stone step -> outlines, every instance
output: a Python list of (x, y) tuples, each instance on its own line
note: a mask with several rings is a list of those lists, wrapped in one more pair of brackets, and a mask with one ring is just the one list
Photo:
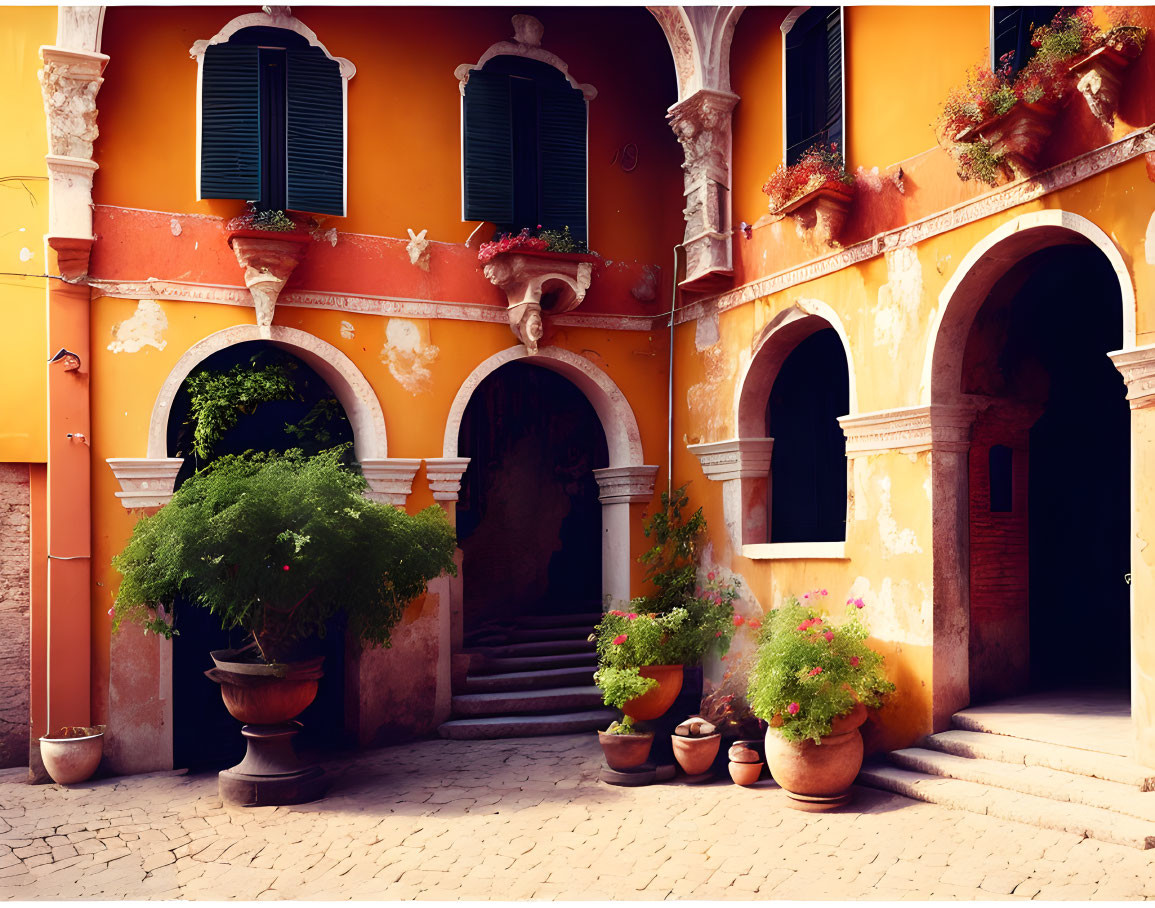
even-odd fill
[(452, 699), (453, 717), (505, 716), (511, 714), (555, 712), (602, 706), (602, 694), (594, 685), (530, 690), (476, 693), (456, 695)]
[(1062, 802), (958, 779), (944, 778), (884, 764), (864, 765), (857, 782), (923, 801), (1105, 841), (1142, 849), (1155, 848), (1155, 824), (1096, 807)]
[(983, 758), (1002, 762), (1036, 766), (1128, 785), (1142, 792), (1155, 792), (1155, 771), (1124, 757), (1003, 735), (963, 730), (953, 730), (929, 736), (922, 742), (924, 747), (962, 757)]
[(518, 623), (525, 627), (536, 628), (563, 627), (582, 625), (592, 629), (602, 618), (602, 612), (598, 611), (559, 615), (527, 615), (518, 619)]
[(494, 739), (582, 733), (603, 730), (620, 716), (616, 710), (603, 708), (540, 716), (511, 716), (459, 719), (446, 722), (439, 727), (439, 734), (442, 738), (457, 739)]
[(501, 673), (486, 675), (470, 675), (466, 677), (464, 694), (497, 691), (521, 691), (591, 683), (594, 667), (587, 665), (570, 667)]
[(508, 657), (492, 657), (483, 655), (476, 662), (471, 674), (480, 675), (567, 667), (588, 666), (591, 671), (597, 666), (596, 652), (590, 650), (585, 652), (580, 652)]
[(556, 640), (514, 643), (500, 646), (476, 647), (475, 651), (489, 658), (514, 658), (519, 657), (576, 653), (595, 653), (594, 644), (583, 638), (579, 640)]
[(996, 760), (961, 756), (922, 748), (909, 748), (891, 752), (890, 761), (899, 767), (931, 775), (967, 781), (1023, 793), (1060, 802), (1095, 807), (1148, 821), (1155, 835), (1155, 793), (1140, 793), (1132, 786), (1043, 767), (1001, 762)]
[(585, 641), (593, 632), (593, 625), (573, 625), (542, 628), (526, 627), (515, 628), (507, 634), (506, 639), (511, 643), (543, 641), (579, 640)]

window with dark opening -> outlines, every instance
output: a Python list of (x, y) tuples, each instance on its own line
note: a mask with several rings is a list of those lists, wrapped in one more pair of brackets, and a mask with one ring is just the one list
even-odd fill
[(772, 386), (767, 407), (768, 435), (774, 439), (771, 464), (771, 542), (831, 542), (844, 540), (847, 503), (847, 472), (844, 435), (837, 418), (847, 414), (849, 407), (849, 376), (844, 347), (835, 329), (826, 327), (805, 338), (786, 358)]
[(989, 508), (991, 512), (1013, 512), (1013, 480), (1012, 476), (1013, 452), (1009, 446), (995, 445), (989, 449), (988, 459), (989, 495)]
[(1035, 50), (1031, 45), (1031, 34), (1037, 28), (1048, 24), (1063, 7), (1051, 6), (993, 6), (992, 11), (992, 69), (999, 69), (1005, 54), (1014, 53), (1010, 60), (1012, 74), (1017, 72), (1034, 56)]
[(344, 82), (337, 62), (300, 35), (288, 30), (261, 26), (240, 29), (225, 43), (207, 46), (201, 69), (199, 197), (254, 201), (261, 210), (276, 209), (338, 215), (345, 214), (345, 121)]
[(807, 149), (817, 143), (843, 145), (843, 94), (842, 23), (840, 7), (811, 7), (799, 17), (785, 37), (786, 83), (786, 163), (793, 166)]
[(481, 70), (471, 70), (463, 97), (463, 219), (494, 222), (501, 231), (516, 232), (523, 228), (569, 228), (573, 237), (587, 240), (587, 177), (586, 144), (587, 110), (585, 96), (556, 68), (529, 58), (500, 55), (489, 60)]

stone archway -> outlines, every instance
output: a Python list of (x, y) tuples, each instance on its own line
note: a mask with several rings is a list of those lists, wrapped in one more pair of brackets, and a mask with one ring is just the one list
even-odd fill
[[(952, 714), (971, 702), (971, 506), (971, 451), (977, 413), (987, 408), (989, 401), (963, 391), (967, 346), (980, 311), (1000, 281), (1029, 256), (1055, 246), (1072, 245), (1097, 248), (1115, 278), (1121, 304), (1121, 335), (1124, 349), (1135, 347), (1135, 292), (1124, 259), (1110, 238), (1091, 221), (1069, 212), (1050, 210), (1023, 215), (998, 228), (971, 250), (940, 295), (940, 305), (931, 329), (920, 391), (923, 407), (913, 408), (929, 414), (933, 547), (933, 725), (935, 732), (949, 727)], [(1132, 527), (1136, 526), (1137, 498), (1132, 496)]]
[(559, 347), (542, 347), (532, 356), (524, 346), (518, 345), (495, 354), (476, 367), (463, 383), (451, 406), (447, 420), (441, 461), (426, 462), (432, 484), (434, 475), (446, 475), (439, 499), (453, 502), (469, 460), (457, 456), (461, 423), (470, 398), (485, 378), (507, 363), (522, 361), (554, 371), (567, 379), (581, 391), (593, 406), (605, 434), (609, 458), (609, 467), (595, 471), (602, 505), (602, 595), (615, 601), (628, 599), (630, 594), (630, 504), (650, 502), (658, 466), (644, 464), (640, 432), (634, 413), (624, 395), (611, 378), (582, 356)]

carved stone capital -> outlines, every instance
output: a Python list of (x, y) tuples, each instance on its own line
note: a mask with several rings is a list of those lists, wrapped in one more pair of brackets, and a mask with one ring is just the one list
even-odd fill
[(655, 478), (659, 468), (655, 465), (635, 465), (637, 466), (616, 467), (594, 470), (593, 473), (599, 487), (599, 500), (603, 505), (627, 503), (647, 503), (653, 498)]
[(1113, 352), (1109, 355), (1115, 366), (1122, 375), (1127, 388), (1127, 399), (1132, 409), (1139, 409), (1155, 406), (1155, 344), (1129, 350)]
[(425, 459), (427, 481), (436, 501), (443, 502), (454, 502), (458, 500), (462, 479), (471, 458), (455, 457), (429, 458)]
[(846, 455), (850, 457), (892, 452), (913, 453), (924, 451), (967, 451), (970, 445), (970, 429), (976, 415), (976, 405), (972, 403), (959, 403), (899, 408), (838, 418), (846, 437)]
[(546, 253), (505, 252), (497, 255), (482, 268), (486, 278), (506, 294), (510, 326), (514, 334), (526, 347), (529, 353), (536, 354), (544, 333), (544, 318), (573, 310), (583, 301), (592, 279), (592, 257)]
[(305, 256), (310, 240), (309, 236), (296, 234), (280, 234), (263, 231), (232, 231), (228, 237), (228, 242), (244, 272), (244, 280), (251, 294), (256, 312), (257, 326), (271, 327), (277, 299), (292, 273)]
[(121, 486), (121, 491), (115, 493), (126, 509), (145, 508), (156, 508), (168, 503), (173, 495), (176, 478), (184, 462), (182, 458), (108, 458), (107, 462)]
[(365, 492), (365, 497), (378, 502), (404, 507), (412, 490), (412, 484), (421, 463), (421, 459), (386, 458), (382, 459), (365, 459), (360, 462), (362, 473), (370, 488)]
[(765, 478), (769, 475), (773, 446), (773, 438), (741, 438), (719, 442), (691, 445), (686, 448), (697, 457), (707, 478), (714, 481), (723, 481), (747, 478)]

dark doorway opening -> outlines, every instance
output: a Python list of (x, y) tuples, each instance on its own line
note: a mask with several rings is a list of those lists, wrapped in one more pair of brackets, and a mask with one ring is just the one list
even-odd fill
[[(249, 640), (242, 630), (222, 630), (215, 615), (184, 602), (176, 603), (178, 635), (173, 638), (173, 733), (174, 767), (196, 771), (219, 770), (236, 764), (244, 755), (245, 747), (238, 722), (224, 709), (219, 686), (204, 676), (204, 671), (213, 667), (210, 651), (241, 646)], [(288, 366), (299, 398), (265, 402), (246, 414), (214, 445), (211, 458), (253, 450), (284, 451), (297, 446), (309, 454), (354, 440), (351, 427), (328, 385), (304, 362), (267, 342), (253, 341), (229, 347), (206, 358), (198, 368), (224, 371), (238, 365), (259, 367), (275, 362)], [(325, 674), (313, 703), (298, 717), (304, 728), (296, 740), (299, 750), (330, 750), (345, 743), (344, 700), (345, 630), (340, 617), (330, 622), (323, 642)], [(185, 458), (177, 479), (177, 488), (205, 463), (193, 456), (190, 399), (186, 382), (174, 398), (168, 426), (168, 456)], [(285, 431), (285, 425), (311, 425), (318, 430), (299, 437)], [(318, 413), (332, 413), (332, 418), (316, 417)]]
[(457, 533), (463, 556), (463, 629), (467, 636), (484, 626), (507, 622), (521, 615), (567, 615), (601, 610), (601, 507), (593, 471), (608, 466), (608, 451), (603, 428), (590, 402), (571, 382), (546, 368), (511, 362), (488, 376), (472, 395), (461, 422), (458, 455), (470, 458), (457, 505)]
[(1128, 688), (1130, 674), (1129, 555), (1130, 501), (1130, 416), (1123, 379), (1106, 354), (1122, 346), (1122, 310), (1117, 278), (1105, 257), (1091, 246), (1071, 245), (1044, 249), (1022, 260), (996, 285), (974, 321), (965, 354), (963, 392), (976, 395), (982, 409), (974, 425), (970, 458), (971, 618), (971, 694), (975, 702), (1042, 688)]
[(845, 540), (847, 500), (847, 471), (844, 434), (837, 420), (849, 412), (849, 376), (844, 347), (834, 328), (824, 328), (803, 339), (786, 357), (771, 388), (766, 410), (767, 435), (773, 439), (769, 511), (771, 517), (770, 542), (828, 542)]

